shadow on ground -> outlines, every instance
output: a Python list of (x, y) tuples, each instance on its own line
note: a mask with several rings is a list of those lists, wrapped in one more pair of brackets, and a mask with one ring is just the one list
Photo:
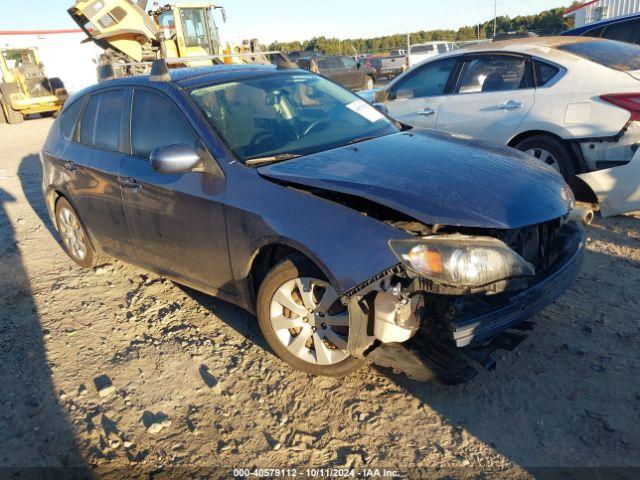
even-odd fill
[(29, 204), (53, 237), (59, 243), (55, 228), (48, 214), (42, 191), (42, 165), (38, 156), (39, 155), (31, 154), (24, 157), (21, 162), (18, 170), (18, 174), (24, 194)]
[(20, 478), (85, 478), (89, 476), (85, 463), (76, 445), (73, 428), (58, 401), (58, 396), (51, 379), (51, 370), (47, 360), (44, 338), (47, 332), (43, 330), (33, 296), (29, 279), (23, 263), (21, 250), (16, 239), (13, 228), (7, 213), (6, 205), (15, 200), (9, 193), (0, 188), (0, 249), (2, 260), (0, 267), (0, 351), (0, 474)]

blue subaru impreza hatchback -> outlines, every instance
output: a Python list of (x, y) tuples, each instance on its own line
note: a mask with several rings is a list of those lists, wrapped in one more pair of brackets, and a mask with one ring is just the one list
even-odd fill
[(412, 378), (459, 382), (472, 376), (478, 363), (491, 367), (491, 353), (498, 348), (514, 349), (532, 323), (525, 321), (557, 298), (575, 278), (584, 252), (584, 233), (569, 217), (574, 203), (570, 189), (552, 168), (517, 151), (457, 135), (414, 129), (396, 122), (335, 83), (303, 70), (265, 66), (217, 66), (106, 81), (72, 96), (52, 128), (41, 153), (45, 201), (68, 255), (82, 267), (94, 266), (102, 254), (113, 256), (252, 311), (272, 351), (292, 366), (315, 375), (345, 375), (369, 361), (406, 372)]

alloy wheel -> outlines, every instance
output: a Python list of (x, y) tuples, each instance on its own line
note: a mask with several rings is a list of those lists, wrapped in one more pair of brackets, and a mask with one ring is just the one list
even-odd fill
[(287, 281), (277, 289), (272, 298), (270, 306), (270, 323), (278, 339), (288, 351), (303, 361), (317, 365), (334, 365), (348, 358), (347, 348), (349, 319), (348, 310), (337, 301), (338, 296), (334, 288), (326, 281), (309, 277), (301, 277)]
[(561, 172), (560, 165), (558, 161), (552, 153), (547, 150), (540, 148), (532, 148), (525, 150), (525, 153), (529, 154), (551, 166), (559, 172)]
[(61, 237), (69, 253), (77, 260), (82, 261), (87, 257), (87, 240), (78, 218), (72, 210), (66, 207), (62, 207), (58, 213), (58, 224)]

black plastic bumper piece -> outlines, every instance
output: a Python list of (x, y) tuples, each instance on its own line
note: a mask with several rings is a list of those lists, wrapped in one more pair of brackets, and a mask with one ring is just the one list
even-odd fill
[(458, 347), (463, 347), (488, 341), (493, 337), (506, 329), (514, 327), (545, 308), (563, 294), (578, 274), (583, 260), (585, 247), (584, 230), (578, 224), (567, 224), (563, 230), (563, 248), (558, 260), (540, 277), (536, 283), (527, 289), (515, 295), (507, 305), (480, 315), (457, 319), (453, 333), (453, 340)]

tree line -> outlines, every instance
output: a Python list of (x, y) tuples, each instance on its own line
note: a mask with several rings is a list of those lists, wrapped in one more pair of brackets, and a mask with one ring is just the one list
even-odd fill
[[(407, 43), (407, 33), (364, 39), (347, 39), (341, 40), (336, 38), (316, 37), (304, 41), (282, 42), (273, 42), (268, 49), (287, 52), (304, 50), (322, 52), (328, 54), (338, 54), (349, 55), (367, 53), (387, 52), (396, 49), (406, 49)], [(563, 16), (564, 8), (555, 8), (533, 15), (511, 17), (507, 16), (497, 17), (497, 32), (528, 31), (534, 32), (540, 35), (548, 35), (557, 34), (570, 28), (570, 24)], [(409, 34), (411, 44), (415, 44), (441, 40), (448, 41), (458, 41), (493, 38), (494, 20), (492, 19), (474, 26), (465, 26), (455, 30), (434, 30), (413, 32)]]

